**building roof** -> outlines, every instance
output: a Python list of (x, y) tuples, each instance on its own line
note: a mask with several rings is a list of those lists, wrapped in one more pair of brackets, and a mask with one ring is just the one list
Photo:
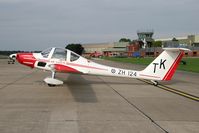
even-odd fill
[(108, 48), (103, 50), (103, 52), (126, 52), (126, 47), (124, 48)]
[(116, 48), (126, 48), (129, 44), (129, 42), (115, 42), (113, 47)]
[(105, 48), (112, 47), (115, 45), (112, 43), (92, 43), (88, 44), (83, 44), (81, 45), (85, 48)]
[[(170, 38), (163, 38), (155, 39), (155, 41), (171, 41), (174, 37)], [(177, 40), (188, 39), (187, 35), (186, 37), (175, 37)]]

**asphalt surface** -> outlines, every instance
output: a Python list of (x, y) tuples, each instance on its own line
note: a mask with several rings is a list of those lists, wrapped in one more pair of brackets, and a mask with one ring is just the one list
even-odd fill
[[(45, 77), (50, 75), (50, 73), (28, 68), (19, 64), (8, 65), (6, 60), (0, 60), (0, 133), (67, 133), (127, 133), (162, 133), (166, 132), (175, 133), (199, 133), (199, 103), (197, 102), (161, 89), (134, 79), (110, 77), (69, 74), (57, 74), (57, 78), (58, 78), (64, 81), (64, 85), (55, 87), (49, 87), (42, 81)], [(199, 89), (198, 84), (199, 74), (178, 71), (173, 80), (169, 82), (163, 82), (162, 84), (199, 96)], [(138, 69), (142, 69), (143, 66), (100, 60), (95, 60), (97, 62), (113, 66), (117, 66), (123, 68)]]

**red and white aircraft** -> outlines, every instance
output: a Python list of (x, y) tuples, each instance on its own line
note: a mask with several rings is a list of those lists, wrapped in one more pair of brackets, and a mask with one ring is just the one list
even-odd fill
[(189, 51), (189, 49), (181, 48), (164, 48), (164, 50), (152, 63), (147, 66), (144, 70), (140, 71), (124, 69), (113, 67), (103, 65), (96, 63), (81, 56), (67, 49), (65, 49), (53, 47), (45, 50), (40, 53), (19, 53), (10, 55), (10, 58), (16, 57), (17, 61), (22, 64), (28, 66), (32, 68), (36, 68), (44, 70), (51, 71), (53, 76), (45, 78), (44, 81), (50, 86), (60, 85), (63, 84), (63, 81), (56, 79), (55, 76), (56, 72), (67, 73), (74, 73), (81, 74), (96, 75), (109, 76), (126, 77), (131, 78), (146, 79), (151, 80), (151, 82), (155, 85), (159, 84), (158, 83), (157, 81), (167, 80), (171, 80), (172, 77), (182, 57), (183, 57), (184, 51)]

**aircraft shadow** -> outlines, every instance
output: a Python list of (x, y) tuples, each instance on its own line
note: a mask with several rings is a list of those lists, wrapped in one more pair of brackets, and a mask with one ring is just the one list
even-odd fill
[[(103, 80), (99, 78), (100, 81), (98, 81), (88, 80), (84, 79), (82, 75), (74, 74), (69, 74), (69, 77), (67, 79), (63, 80), (65, 85), (71, 85), (75, 84), (82, 85), (97, 84), (108, 84), (123, 85), (121, 84), (128, 85), (146, 85), (146, 83), (142, 82), (133, 83), (125, 82), (118, 82), (117, 80), (115, 81), (103, 81)], [(93, 77), (95, 77), (94, 75)]]
[(96, 95), (93, 89), (88, 80), (85, 80), (83, 76), (81, 75), (72, 74), (68, 74), (67, 80), (66, 78), (64, 81), (64, 86), (68, 86), (69, 91), (70, 91), (74, 98), (76, 102), (89, 103), (94, 103), (98, 102)]
[(131, 83), (122, 83), (115, 81), (103, 81), (103, 80), (99, 78), (100, 79), (96, 81), (90, 80), (86, 80), (84, 76), (85, 75), (71, 74), (67, 74), (67, 79), (64, 75), (64, 77), (57, 76), (60, 77), (58, 78), (64, 81), (64, 86), (67, 86), (69, 90), (73, 96), (76, 102), (89, 103), (94, 103), (98, 102), (98, 100), (96, 96), (96, 94), (92, 86), (95, 84), (106, 84), (123, 85), (145, 85), (147, 84), (143, 82)]

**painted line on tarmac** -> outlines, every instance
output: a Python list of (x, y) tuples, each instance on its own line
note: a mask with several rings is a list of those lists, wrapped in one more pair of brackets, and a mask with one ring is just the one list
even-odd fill
[[(162, 89), (176, 94), (184, 97), (195, 101), (199, 102), (199, 97), (188, 93), (186, 92), (181, 91), (177, 89), (172, 88), (161, 84), (160, 84), (155, 87), (157, 87)], [(149, 84), (153, 85), (153, 83), (147, 80), (139, 79), (138, 80), (146, 83)]]
[(117, 94), (122, 98), (130, 105), (133, 107), (144, 116), (147, 118), (155, 125), (160, 129), (166, 133), (169, 133), (167, 130), (162, 127), (161, 128), (161, 124), (160, 126), (156, 121), (151, 118), (153, 117), (151, 117), (143, 111), (137, 106), (133, 103), (130, 101), (125, 97), (121, 94), (109, 84), (103, 80), (103, 79), (98, 76), (97, 77), (101, 80), (110, 88)]

